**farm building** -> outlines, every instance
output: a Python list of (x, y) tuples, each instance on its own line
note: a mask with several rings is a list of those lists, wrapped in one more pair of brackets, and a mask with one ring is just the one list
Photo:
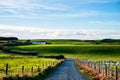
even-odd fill
[(47, 44), (47, 42), (45, 41), (42, 41), (38, 42), (32, 42), (32, 44)]

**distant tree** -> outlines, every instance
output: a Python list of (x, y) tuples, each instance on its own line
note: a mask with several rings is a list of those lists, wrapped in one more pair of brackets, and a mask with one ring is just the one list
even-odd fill
[(16, 43), (18, 40), (18, 38), (16, 37), (8, 37), (7, 39), (9, 43)]
[(110, 43), (108, 42), (113, 42), (115, 40), (111, 39), (105, 39), (101, 40), (101, 42)]
[(30, 39), (26, 41), (26, 43), (30, 43), (32, 41)]
[(18, 38), (16, 37), (0, 37), (0, 40), (8, 41), (8, 43), (13, 43), (18, 41)]

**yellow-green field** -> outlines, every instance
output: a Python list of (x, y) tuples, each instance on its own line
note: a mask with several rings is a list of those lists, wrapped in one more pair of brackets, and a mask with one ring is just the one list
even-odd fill
[(49, 66), (55, 66), (59, 61), (55, 59), (51, 59), (41, 58), (30, 56), (21, 56), (19, 55), (15, 56), (17, 55), (12, 55), (0, 53), (0, 77), (1, 77), (5, 76), (6, 66), (7, 62), (8, 64), (8, 75), (12, 76), (10, 75), (15, 76), (17, 74), (21, 75), (22, 76), (23, 75), (22, 72), (22, 66), (24, 66), (24, 76), (26, 73), (28, 76), (31, 75), (31, 69), (33, 66), (33, 72), (34, 74), (38, 73), (38, 65), (40, 69), (40, 73), (41, 72), (46, 68)]
[(52, 45), (51, 44), (47, 45), (33, 45), (17, 46), (13, 46), (9, 48), (17, 50), (30, 51), (36, 51), (38, 52), (38, 56), (40, 55), (44, 56), (42, 55), (59, 55), (61, 54), (68, 58), (73, 58), (86, 59), (95, 60), (99, 60), (114, 61), (120, 61), (120, 46), (118, 45), (74, 45), (76, 44), (72, 45), (56, 44)]

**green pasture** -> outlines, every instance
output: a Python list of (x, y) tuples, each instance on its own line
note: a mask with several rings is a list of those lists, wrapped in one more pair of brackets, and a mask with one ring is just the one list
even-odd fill
[(82, 41), (80, 40), (49, 40), (47, 41), (53, 44), (63, 44), (66, 45), (64, 44), (73, 45), (93, 45), (91, 43)]
[(24, 74), (30, 75), (31, 73), (31, 69), (33, 66), (33, 72), (36, 73), (38, 72), (38, 65), (39, 67), (41, 72), (46, 68), (48, 67), (46, 66), (52, 65), (50, 66), (55, 66), (58, 62), (58, 60), (54, 59), (38, 58), (40, 57), (27, 56), (13, 55), (6, 54), (0, 53), (0, 77), (1, 77), (5, 76), (6, 65), (8, 62), (8, 73), (9, 75), (13, 75), (13, 76), (17, 74), (20, 74), (18, 75), (22, 74), (22, 66), (24, 66)]
[(56, 40), (52, 39), (54, 40), (46, 40), (48, 39), (43, 40), (45, 39), (41, 40), (37, 39), (39, 40), (31, 40), (31, 42), (37, 41), (35, 42), (44, 41), (45, 41), (52, 44), (58, 44), (71, 45), (93, 45), (91, 43), (82, 41), (83, 40), (69, 40), (65, 39), (67, 40), (62, 39), (64, 40), (60, 39)]
[(118, 45), (72, 45), (52, 44), (54, 45), (48, 44), (50, 45), (33, 45), (17, 46), (13, 46), (9, 48), (13, 49), (27, 51), (36, 51), (38, 52), (38, 56), (41, 55), (59, 55), (61, 54), (68, 58), (73, 58), (86, 59), (95, 60), (99, 60), (114, 61), (120, 61), (120, 46)]

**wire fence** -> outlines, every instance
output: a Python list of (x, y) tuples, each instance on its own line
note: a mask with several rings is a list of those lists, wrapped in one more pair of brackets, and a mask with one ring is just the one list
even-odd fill
[(103, 61), (97, 61), (83, 60), (79, 60), (79, 64), (80, 62), (81, 64), (89, 67), (93, 69), (99, 73), (99, 74), (103, 74), (104, 77), (105, 75), (108, 79), (112, 80), (110, 79), (116, 80), (120, 80), (120, 68), (119, 64), (120, 66), (119, 62)]
[(40, 74), (45, 75), (51, 74), (49, 73), (51, 72), (65, 60), (60, 60), (56, 62), (52, 62), (42, 63), (42, 66), (35, 66), (34, 65), (32, 66), (27, 67), (29, 66), (23, 66), (25, 65), (17, 67), (13, 68), (15, 67), (10, 67), (8, 62), (2, 72), (0, 72), (1, 75), (0, 76), (1, 77), (0, 80), (2, 80), (2, 78), (6, 78), (10, 76), (13, 77), (17, 76), (21, 77), (26, 75), (29, 76), (35, 76), (39, 74), (40, 76)]

